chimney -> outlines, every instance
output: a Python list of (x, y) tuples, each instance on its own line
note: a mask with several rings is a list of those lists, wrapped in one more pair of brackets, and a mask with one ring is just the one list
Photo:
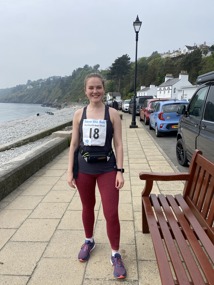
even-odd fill
[(187, 71), (182, 70), (179, 75), (179, 79), (183, 79), (181, 78), (185, 79), (184, 78), (188, 81), (188, 76), (189, 78)]
[(168, 80), (173, 79), (173, 78), (172, 74), (166, 74), (165, 78), (165, 82)]

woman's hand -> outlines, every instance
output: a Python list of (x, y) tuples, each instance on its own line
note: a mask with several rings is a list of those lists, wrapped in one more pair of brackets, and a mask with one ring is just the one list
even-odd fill
[(115, 187), (119, 190), (120, 189), (124, 186), (124, 180), (123, 173), (118, 171), (116, 177), (115, 183)]
[(72, 188), (77, 188), (76, 185), (75, 179), (73, 177), (73, 173), (69, 173), (68, 171), (67, 177), (67, 181), (68, 185)]

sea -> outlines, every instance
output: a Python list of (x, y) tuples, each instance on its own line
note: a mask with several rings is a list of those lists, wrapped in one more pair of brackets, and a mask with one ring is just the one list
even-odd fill
[(47, 112), (53, 112), (54, 108), (47, 107), (43, 107), (39, 104), (28, 104), (10, 103), (0, 103), (0, 123), (2, 123), (15, 120), (22, 119), (35, 115), (41, 115)]

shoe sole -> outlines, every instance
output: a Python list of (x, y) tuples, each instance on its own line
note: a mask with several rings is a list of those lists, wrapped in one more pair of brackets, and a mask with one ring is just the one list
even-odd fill
[[(120, 279), (125, 279), (126, 277), (127, 276), (120, 275), (119, 277), (114, 275), (115, 278)], [(113, 267), (113, 263), (111, 259), (110, 258), (110, 262)]]
[(90, 257), (90, 253), (95, 249), (96, 244), (94, 244), (94, 246), (90, 251), (89, 255), (87, 259), (79, 259), (80, 262), (84, 262), (88, 261)]

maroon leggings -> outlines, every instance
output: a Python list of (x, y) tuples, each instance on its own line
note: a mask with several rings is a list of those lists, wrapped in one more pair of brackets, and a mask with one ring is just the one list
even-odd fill
[(76, 183), (80, 196), (82, 204), (82, 217), (86, 238), (91, 238), (93, 235), (94, 224), (95, 218), (94, 212), (95, 202), (96, 204), (95, 192), (96, 182), (97, 182), (101, 197), (104, 215), (106, 220), (107, 233), (111, 246), (112, 250), (119, 250), (120, 236), (120, 226), (118, 212), (119, 194), (119, 190), (115, 188), (116, 171), (106, 173), (102, 174), (88, 174), (78, 173), (78, 178), (76, 179)]

